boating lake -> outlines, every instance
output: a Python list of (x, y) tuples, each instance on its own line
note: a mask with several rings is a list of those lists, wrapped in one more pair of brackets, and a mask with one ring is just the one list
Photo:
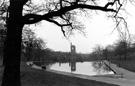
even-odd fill
[(60, 71), (71, 73), (78, 74), (87, 75), (91, 76), (96, 75), (101, 75), (110, 74), (114, 74), (114, 72), (105, 64), (103, 63), (105, 62), (99, 61), (89, 61), (91, 62), (88, 61), (86, 62), (70, 62), (62, 63), (60, 62), (52, 63), (48, 65), (47, 65), (50, 69)]

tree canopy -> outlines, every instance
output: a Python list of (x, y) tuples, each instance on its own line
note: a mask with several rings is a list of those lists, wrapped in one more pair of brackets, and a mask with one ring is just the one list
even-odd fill
[[(33, 0), (22, 0), (19, 2), (23, 4), (23, 8), (22, 21), (24, 24), (34, 24), (43, 20), (45, 20), (49, 22), (53, 23), (61, 27), (61, 31), (62, 31), (64, 35), (69, 34), (71, 34), (73, 29), (78, 30), (81, 32), (83, 32), (84, 27), (81, 22), (77, 20), (77, 15), (84, 13), (84, 15), (91, 15), (92, 10), (99, 10), (105, 12), (109, 12), (108, 15), (109, 13), (108, 17), (115, 19), (114, 21), (117, 23), (116, 26), (116, 27), (120, 25), (118, 24), (122, 24), (118, 22), (125, 22), (124, 18), (119, 15), (119, 11), (124, 8), (125, 3), (127, 3), (127, 0), (114, 0), (110, 1), (106, 0), (39, 0), (41, 1)], [(1, 0), (4, 2), (2, 3), (1, 4), (1, 10), (0, 8), (1, 15), (4, 15), (5, 17), (1, 17), (6, 20), (6, 15), (5, 12), (8, 13), (9, 11), (9, 4), (8, 0)], [(18, 1), (14, 0), (12, 1), (18, 3), (16, 2)], [(8, 14), (7, 15), (8, 17)]]

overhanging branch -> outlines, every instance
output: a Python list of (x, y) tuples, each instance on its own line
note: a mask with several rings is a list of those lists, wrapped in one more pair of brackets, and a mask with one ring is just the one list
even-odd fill
[(66, 24), (61, 24), (54, 20), (50, 19), (46, 19), (46, 20), (55, 24), (61, 27), (61, 30), (64, 36), (66, 36), (65, 32), (63, 28), (65, 26), (71, 26), (72, 28), (72, 23)]
[(61, 24), (54, 20), (50, 19), (46, 19), (46, 20), (55, 24), (61, 27), (65, 26), (69, 26), (73, 24), (72, 23), (66, 24)]
[(46, 14), (42, 16), (46, 17), (47, 16), (51, 18), (55, 16), (59, 16), (63, 15), (67, 12), (78, 8), (81, 8), (93, 10), (99, 10), (107, 12), (116, 12), (116, 10), (107, 8), (106, 7), (96, 6), (83, 4), (79, 4), (75, 5), (69, 6), (59, 9), (58, 11), (54, 11), (47, 14), (49, 15), (46, 15)]
[(116, 10), (107, 8), (105, 7), (107, 6), (103, 7), (99, 6), (95, 6), (83, 4), (76, 4), (76, 5), (64, 7), (60, 9), (57, 11), (53, 11), (43, 15), (33, 14), (26, 14), (23, 18), (24, 24), (32, 24), (38, 22), (42, 20), (46, 20), (50, 18), (61, 16), (65, 14), (67, 12), (78, 8), (82, 8), (94, 10), (99, 10), (107, 12), (116, 12)]

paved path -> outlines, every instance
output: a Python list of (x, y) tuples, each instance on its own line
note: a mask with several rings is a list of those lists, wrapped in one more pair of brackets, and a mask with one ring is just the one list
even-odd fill
[[(102, 61), (117, 73), (115, 74), (109, 75), (95, 76), (90, 76), (78, 74), (69, 73), (60, 71), (52, 70), (48, 68), (47, 69), (46, 71), (48, 71), (56, 73), (70, 76), (75, 77), (77, 77), (85, 79), (93, 80), (103, 82), (114, 84), (122, 86), (135, 86), (135, 73), (129, 71), (117, 66), (118, 65), (116, 65), (112, 63), (110, 63), (106, 60)], [(41, 67), (34, 65), (32, 65), (33, 68), (42, 69)], [(26, 64), (29, 65), (29, 63)], [(122, 77), (121, 75), (122, 73)]]

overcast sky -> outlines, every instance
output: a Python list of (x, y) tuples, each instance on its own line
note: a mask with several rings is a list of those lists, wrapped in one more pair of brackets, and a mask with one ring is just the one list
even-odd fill
[[(86, 36), (84, 36), (80, 34), (76, 34), (70, 37), (69, 39), (76, 47), (76, 51), (79, 52), (84, 53), (88, 53), (92, 51), (93, 47), (95, 47), (96, 44), (101, 44), (99, 45), (105, 46), (109, 44), (113, 44), (118, 38), (118, 33), (116, 29), (111, 35), (111, 33), (115, 26), (115, 24), (111, 18), (109, 20), (106, 16), (106, 13), (104, 12), (98, 11), (98, 14), (95, 14), (90, 17), (92, 18), (81, 18), (81, 20), (84, 24), (85, 28)], [(69, 52), (70, 48), (70, 43), (63, 35), (60, 28), (56, 25), (52, 23), (45, 21), (41, 21), (43, 22), (39, 25), (37, 25), (34, 29), (38, 37), (41, 37), (47, 41), (47, 47), (57, 51), (65, 51)], [(128, 14), (129, 12), (130, 14), (131, 15), (127, 14), (126, 17), (128, 23), (128, 27), (129, 31), (133, 34), (135, 34), (135, 23), (134, 25), (135, 18), (134, 16), (135, 14), (133, 10), (135, 10), (135, 7), (130, 4), (126, 6)]]

